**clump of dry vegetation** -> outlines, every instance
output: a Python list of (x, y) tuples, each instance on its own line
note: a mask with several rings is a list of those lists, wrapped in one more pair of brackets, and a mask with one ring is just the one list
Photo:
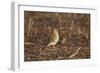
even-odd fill
[[(24, 61), (35, 61), (52, 60), (56, 60), (73, 59), (85, 59), (90, 58), (90, 14), (86, 14), (72, 13), (63, 13), (45, 12), (41, 12), (29, 11), (25, 11), (24, 14)], [(54, 46), (55, 48), (55, 50), (52, 46), (46, 47), (46, 46), (49, 42), (50, 35), (52, 31), (55, 28), (59, 29), (58, 30), (59, 35), (59, 39), (58, 43)], [(45, 48), (44, 49), (44, 50), (41, 49)]]

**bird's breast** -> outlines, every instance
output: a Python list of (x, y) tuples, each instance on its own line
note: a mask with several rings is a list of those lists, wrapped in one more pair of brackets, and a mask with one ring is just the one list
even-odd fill
[(57, 43), (59, 39), (59, 36), (57, 32), (56, 33), (56, 34), (54, 38), (56, 40), (53, 40)]

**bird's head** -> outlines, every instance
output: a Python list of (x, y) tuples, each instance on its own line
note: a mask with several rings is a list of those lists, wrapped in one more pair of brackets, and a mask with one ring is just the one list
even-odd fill
[(58, 30), (59, 29), (55, 28), (54, 27), (53, 32), (58, 32)]

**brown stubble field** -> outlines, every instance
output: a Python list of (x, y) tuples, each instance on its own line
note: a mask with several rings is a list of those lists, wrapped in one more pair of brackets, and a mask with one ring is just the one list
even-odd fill
[[(24, 61), (37, 61), (54, 60), (60, 60), (77, 59), (89, 59), (90, 57), (90, 14), (74, 13), (66, 13), (42, 12), (28, 11), (24, 11)], [(55, 28), (59, 29), (58, 30), (59, 35), (59, 39), (58, 43), (54, 46), (55, 48), (55, 50), (52, 46), (46, 47), (46, 46), (49, 42), (50, 35), (52, 31)], [(76, 52), (79, 47), (80, 49), (76, 54)], [(72, 55), (75, 54), (73, 57), (68, 57)], [(44, 50), (41, 49), (45, 48), (44, 49)]]

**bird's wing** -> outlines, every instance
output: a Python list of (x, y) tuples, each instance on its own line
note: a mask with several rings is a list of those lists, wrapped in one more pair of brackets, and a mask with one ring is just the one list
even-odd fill
[(53, 42), (55, 39), (55, 33), (53, 31), (50, 37), (50, 42)]

